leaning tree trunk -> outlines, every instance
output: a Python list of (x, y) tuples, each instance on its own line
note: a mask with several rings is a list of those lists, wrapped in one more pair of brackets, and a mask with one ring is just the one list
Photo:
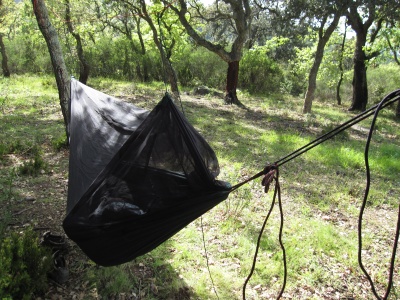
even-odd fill
[(352, 80), (353, 87), (352, 104), (349, 110), (353, 111), (354, 110), (361, 111), (365, 111), (368, 100), (368, 93), (367, 82), (366, 67), (365, 62), (366, 56), (364, 51), (364, 47), (366, 43), (366, 34), (357, 33), (356, 44), (353, 61), (354, 61), (354, 65), (353, 82)]
[(3, 40), (3, 34), (0, 33), (0, 50), (2, 57), (2, 68), (3, 76), (6, 77), (10, 77), (10, 72), (8, 66), (8, 58), (6, 53), (6, 49)]
[(43, 0), (32, 0), (33, 8), (38, 24), (40, 30), (46, 42), (49, 52), (57, 84), (59, 95), (60, 104), (64, 120), (67, 137), (69, 137), (68, 125), (69, 123), (69, 111), (68, 106), (70, 95), (70, 78), (65, 64), (61, 47), (56, 30), (52, 25), (50, 21), (47, 9)]
[(303, 109), (303, 113), (311, 113), (312, 103), (313, 102), (316, 88), (317, 76), (319, 68), (323, 59), (324, 49), (339, 21), (341, 14), (336, 13), (332, 21), (325, 31), (324, 26), (327, 20), (327, 17), (324, 18), (321, 26), (318, 32), (318, 43), (313, 64), (309, 74), (308, 81), (308, 86), (305, 98)]

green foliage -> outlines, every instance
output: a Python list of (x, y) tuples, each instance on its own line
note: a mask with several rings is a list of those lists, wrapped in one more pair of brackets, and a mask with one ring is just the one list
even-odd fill
[(42, 151), (39, 146), (36, 143), (30, 150), (31, 158), (27, 161), (22, 164), (19, 168), (19, 174), (24, 175), (37, 176), (41, 171), (45, 171), (47, 168), (47, 164), (43, 158), (42, 155)]
[(278, 63), (269, 57), (270, 49), (266, 46), (256, 46), (256, 47), (246, 52), (242, 59), (240, 67), (240, 75), (239, 79), (240, 85), (251, 93), (264, 94), (277, 92), (279, 91), (280, 83), (283, 78), (283, 73)]
[(0, 94), (0, 112), (1, 110), (4, 114), (6, 104), (7, 102), (7, 96), (1, 96)]
[(33, 295), (37, 295), (44, 292), (47, 286), (47, 273), (51, 270), (52, 264), (51, 253), (46, 249), (38, 245), (38, 238), (35, 232), (29, 229), (21, 233), (13, 232), (10, 236), (3, 240), (0, 246), (0, 298), (23, 299), (31, 299)]
[(215, 54), (203, 48), (199, 47), (194, 49), (188, 46), (186, 47), (181, 47), (182, 51), (176, 54), (173, 58), (173, 65), (177, 72), (180, 83), (184, 86), (194, 86), (205, 85), (211, 88), (224, 89), (226, 82), (227, 63), (223, 61)]
[[(0, 112), (4, 114), (5, 112), (6, 107), (9, 101), (8, 96), (8, 85), (9, 83), (6, 77), (4, 80), (5, 81), (0, 81)], [(0, 151), (0, 157), (1, 155), (1, 149)]]
[(57, 151), (59, 151), (64, 148), (67, 148), (68, 144), (67, 136), (64, 132), (63, 134), (57, 137), (52, 140), (52, 144), (53, 148)]
[(0, 160), (3, 155), (14, 153), (15, 154), (23, 154), (28, 153), (32, 151), (33, 147), (32, 143), (29, 141), (22, 142), (22, 141), (18, 139), (19, 140), (3, 140), (0, 144)]
[(5, 237), (6, 232), (9, 222), (11, 219), (11, 213), (9, 205), (9, 201), (13, 196), (13, 191), (12, 186), (16, 176), (15, 170), (10, 170), (9, 172), (5, 171), (6, 172), (5, 176), (1, 176), (4, 175), (0, 173), (0, 177), (3, 177), (0, 183), (0, 205), (2, 208), (0, 212), (0, 246), (2, 241), (3, 241)]
[(106, 268), (100, 267), (89, 271), (86, 275), (90, 283), (98, 289), (98, 291), (103, 297), (108, 298), (119, 293), (126, 293), (130, 291), (136, 282), (132, 280), (129, 276), (126, 271), (128, 271), (127, 266), (114, 266)]
[[(332, 139), (335, 140), (339, 140), (344, 142), (349, 140), (350, 138), (348, 131), (342, 131), (334, 136)], [(321, 133), (321, 135), (323, 135), (333, 130), (338, 126), (341, 124), (332, 123), (324, 126), (323, 127)]]
[(343, 80), (341, 84), (341, 95), (345, 95), (351, 92), (351, 83), (353, 72), (353, 61), (354, 43), (353, 39), (347, 38), (343, 52), (341, 48), (342, 46), (343, 34), (335, 31), (332, 35), (325, 48), (324, 57), (321, 63), (317, 78), (317, 88), (315, 96), (323, 100), (328, 99), (336, 99), (336, 89), (340, 76), (340, 70), (339, 68), (340, 60), (342, 60), (343, 74)]
[(393, 63), (388, 64), (384, 64), (377, 66), (371, 66), (367, 69), (368, 85), (370, 98), (369, 103), (373, 104), (381, 101), (384, 96), (395, 90), (399, 88), (400, 76), (400, 66)]

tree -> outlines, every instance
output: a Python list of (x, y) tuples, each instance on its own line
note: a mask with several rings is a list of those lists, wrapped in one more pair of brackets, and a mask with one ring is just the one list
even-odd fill
[(9, 22), (11, 13), (14, 3), (13, 1), (1, 0), (0, 1), (0, 51), (2, 58), (2, 64), (1, 62), (3, 75), (5, 77), (10, 77), (10, 71), (8, 65), (8, 58), (6, 48), (3, 39), (5, 35), (4, 30), (6, 30), (9, 26)]
[[(365, 110), (368, 100), (368, 92), (366, 72), (366, 64), (365, 62), (379, 55), (379, 51), (375, 51), (368, 53), (368, 46), (373, 44), (381, 28), (384, 20), (391, 19), (396, 16), (400, 5), (398, 1), (372, 0), (352, 0), (346, 12), (347, 21), (356, 34), (355, 50), (353, 60), (354, 64), (352, 105), (349, 110)], [(369, 39), (368, 42), (368, 35), (370, 28), (372, 28)]]
[(6, 77), (10, 77), (10, 72), (8, 66), (8, 60), (5, 45), (3, 41), (3, 33), (0, 33), (0, 51), (2, 58), (2, 68), (3, 76)]
[[(400, 21), (397, 21), (397, 25), (396, 27), (396, 22), (388, 22), (386, 27), (382, 32), (382, 36), (383, 36), (386, 43), (388, 49), (389, 49), (393, 56), (393, 58), (396, 64), (400, 67), (400, 60), (398, 56), (398, 49), (400, 49)], [(396, 118), (400, 120), (400, 100), (397, 104), (396, 109)]]
[(251, 23), (252, 13), (249, 0), (230, 0), (216, 1), (214, 6), (207, 16), (203, 14), (201, 10), (202, 6), (195, 2), (194, 5), (198, 15), (204, 22), (212, 23), (218, 31), (219, 37), (229, 34), (233, 39), (230, 46), (230, 51), (226, 50), (227, 46), (226, 40), (221, 42), (208, 40), (207, 37), (201, 35), (188, 20), (189, 14), (187, 4), (185, 0), (179, 0), (179, 7), (170, 2), (164, 1), (165, 5), (169, 6), (178, 16), (181, 23), (190, 37), (199, 45), (215, 53), (228, 64), (225, 94), (225, 102), (231, 104), (241, 104), (237, 97), (237, 92), (239, 69), (239, 63), (243, 55), (243, 49), (247, 41)]
[(57, 33), (50, 20), (47, 8), (43, 0), (32, 0), (33, 9), (39, 28), (46, 42), (51, 59), (54, 73), (56, 79), (59, 95), (60, 104), (65, 126), (67, 137), (69, 137), (68, 127), (69, 123), (69, 111), (68, 106), (70, 95), (70, 78), (64, 60), (61, 45), (60, 45)]
[(341, 46), (340, 44), (339, 66), (340, 75), (337, 83), (336, 90), (336, 94), (337, 104), (340, 105), (343, 103), (341, 101), (340, 90), (343, 79), (344, 74), (343, 63), (344, 54), (345, 46), (347, 31), (347, 25), (345, 25), (344, 30)]
[[(170, 83), (171, 90), (175, 97), (179, 97), (179, 92), (177, 78), (175, 71), (172, 66), (169, 58), (165, 50), (162, 42), (162, 38), (157, 28), (157, 22), (155, 22), (154, 18), (160, 18), (164, 14), (168, 7), (164, 7), (157, 5), (149, 6), (145, 0), (129, 0), (115, 1), (110, 1), (116, 5), (121, 4), (127, 7), (132, 14), (144, 20), (148, 25), (152, 33), (153, 41), (159, 51), (164, 70), (166, 75), (166, 80)], [(156, 11), (149, 11), (148, 7), (155, 10)]]
[(71, 18), (71, 5), (70, 0), (65, 0), (65, 21), (67, 25), (68, 31), (74, 38), (76, 42), (76, 48), (78, 56), (80, 69), (79, 81), (83, 83), (84, 84), (86, 84), (89, 76), (90, 70), (90, 66), (85, 57), (83, 49), (82, 40), (80, 33), (75, 30), (73, 24), (73, 22)]
[[(96, 5), (98, 17), (104, 25), (109, 27), (118, 34), (122, 34), (127, 39), (129, 46), (125, 51), (125, 59), (124, 74), (128, 74), (128, 77), (135, 73), (130, 69), (129, 59), (130, 60), (131, 53), (139, 55), (139, 59), (135, 59), (136, 73), (140, 81), (146, 82), (150, 79), (146, 45), (143, 37), (142, 18), (138, 16), (137, 11), (132, 6), (122, 2), (116, 1), (110, 2), (96, 1)], [(136, 33), (139, 43), (134, 37)]]
[(313, 101), (316, 88), (317, 75), (324, 55), (324, 49), (332, 34), (338, 25), (340, 18), (347, 7), (346, 2), (334, 3), (338, 1), (318, 1), (318, 6), (312, 1), (310, 6), (307, 10), (317, 19), (318, 27), (318, 42), (313, 63), (308, 76), (308, 86), (304, 102), (303, 113), (311, 113), (312, 101)]

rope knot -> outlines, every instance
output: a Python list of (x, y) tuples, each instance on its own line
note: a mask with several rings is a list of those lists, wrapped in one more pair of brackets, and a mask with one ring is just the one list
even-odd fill
[(264, 176), (262, 180), (262, 186), (264, 186), (264, 192), (267, 193), (268, 193), (270, 186), (271, 182), (275, 179), (276, 179), (275, 174), (276, 174), (278, 169), (277, 165), (269, 165), (264, 168)]

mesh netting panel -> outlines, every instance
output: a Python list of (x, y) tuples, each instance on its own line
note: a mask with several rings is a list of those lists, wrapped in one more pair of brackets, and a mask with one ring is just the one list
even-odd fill
[[(229, 184), (218, 181), (214, 178), (219, 172), (218, 161), (212, 149), (187, 121), (167, 94), (162, 100), (146, 117), (119, 148), (83, 194), (70, 210), (63, 224), (67, 235), (83, 249), (90, 258), (102, 265), (109, 265), (121, 263), (148, 252), (199, 216), (210, 209), (228, 196), (230, 189)], [(78, 151), (71, 147), (71, 159), (86, 157), (84, 148), (77, 147)], [(113, 120), (112, 125), (118, 123), (118, 128), (126, 127), (121, 120)], [(103, 120), (112, 118), (112, 116), (101, 116)], [(90, 141), (90, 137), (86, 136), (85, 141)], [(70, 178), (69, 184), (76, 182)], [(69, 192), (74, 191), (74, 187), (70, 187)], [(73, 136), (76, 132), (71, 132), (71, 141)], [(69, 199), (75, 196), (69, 194)], [(89, 116), (88, 120), (94, 119)]]

